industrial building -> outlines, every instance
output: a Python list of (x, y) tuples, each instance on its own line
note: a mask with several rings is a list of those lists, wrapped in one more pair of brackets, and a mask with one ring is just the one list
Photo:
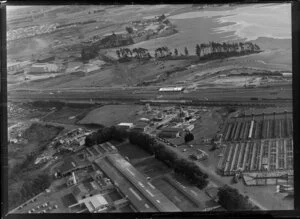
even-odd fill
[(148, 124), (146, 123), (140, 122), (136, 124), (132, 129), (134, 131), (141, 132), (145, 132), (147, 127), (148, 127)]
[(180, 136), (180, 132), (183, 130), (180, 128), (166, 127), (168, 128), (163, 128), (161, 132), (159, 133), (159, 137), (162, 138), (176, 138)]
[(80, 201), (82, 199), (86, 198), (86, 197), (94, 195), (98, 193), (99, 187), (95, 181), (87, 181), (82, 183), (81, 183), (77, 185), (76, 186), (73, 190), (72, 193), (74, 197), (75, 197), (77, 201)]
[(100, 212), (106, 210), (109, 205), (107, 201), (101, 194), (98, 194), (81, 200), (77, 203), (80, 205), (83, 204), (87, 207), (88, 211), (92, 213), (93, 212)]
[(73, 194), (69, 194), (69, 196), (68, 198), (73, 200), (68, 207), (69, 209), (70, 207), (71, 211), (78, 213), (88, 212), (93, 213), (100, 212), (106, 210), (109, 205), (109, 204), (102, 194), (88, 195), (87, 197), (76, 199), (76, 198)]
[(142, 122), (149, 123), (151, 121), (147, 118), (140, 118), (139, 121)]
[(292, 73), (286, 72), (281, 74), (283, 75), (281, 76), (288, 78), (290, 78), (294, 75)]
[(44, 73), (57, 72), (59, 71), (59, 67), (55, 64), (43, 63), (35, 63), (37, 64), (33, 64), (29, 69), (28, 73), (33, 73), (31, 74), (40, 73)]
[(155, 187), (145, 178), (145, 176), (138, 171), (128, 162), (119, 154), (109, 154), (106, 158), (100, 159), (102, 158), (97, 159), (95, 162), (100, 169), (104, 171), (107, 176), (113, 181), (115, 185), (122, 194), (125, 195), (132, 205), (140, 212), (176, 212), (181, 211)]

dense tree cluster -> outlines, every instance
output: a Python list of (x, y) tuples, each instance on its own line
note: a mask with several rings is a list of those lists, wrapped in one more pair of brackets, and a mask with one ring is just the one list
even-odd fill
[(100, 43), (101, 47), (107, 48), (111, 48), (115, 47), (124, 46), (130, 45), (134, 43), (134, 41), (131, 36), (127, 35), (129, 36), (125, 37), (119, 34), (112, 33), (111, 35), (105, 36), (102, 40), (101, 38)]
[(207, 180), (208, 176), (207, 174), (202, 172), (198, 166), (194, 162), (184, 159), (180, 159), (177, 154), (166, 145), (162, 143), (157, 142), (154, 138), (144, 133), (134, 132), (130, 132), (129, 136), (129, 140), (132, 144), (137, 145), (147, 151), (151, 154), (155, 154), (155, 157), (160, 160), (167, 164), (169, 167), (173, 168), (175, 172), (185, 177), (188, 181), (202, 189), (209, 184)]
[(194, 140), (194, 135), (190, 132), (188, 132), (185, 136), (184, 138), (185, 142), (189, 142), (193, 140)]
[(32, 152), (28, 154), (27, 154), (25, 159), (22, 162), (18, 163), (12, 167), (9, 173), (9, 177), (14, 177), (20, 173), (21, 172), (25, 170), (29, 167), (29, 165), (33, 163), (37, 155), (37, 152)]
[(221, 43), (213, 42), (213, 41), (206, 44), (197, 44), (196, 47), (196, 54), (198, 57), (202, 57), (203, 59), (207, 58), (222, 57), (226, 57), (241, 54), (241, 55), (246, 54), (248, 54), (260, 51), (260, 47), (256, 44), (251, 43), (253, 42), (248, 42), (224, 43), (226, 42)]
[(132, 27), (127, 27), (125, 28), (128, 33), (128, 34), (132, 34), (134, 31)]
[(83, 48), (81, 51), (81, 57), (83, 61), (87, 61), (94, 58), (98, 56), (98, 52), (97, 47), (90, 47), (86, 48)]
[(105, 127), (101, 129), (98, 130), (98, 131), (87, 136), (85, 140), (85, 144), (87, 147), (92, 146), (96, 144), (101, 144), (107, 141), (114, 140), (121, 141), (125, 140), (128, 136), (128, 132), (125, 130), (121, 128), (113, 126), (109, 127)]
[(256, 206), (254, 206), (249, 202), (249, 198), (240, 194), (237, 189), (229, 187), (230, 186), (226, 185), (224, 186), (219, 188), (218, 194), (219, 202), (222, 206), (228, 210), (251, 210)]
[(116, 53), (120, 61), (125, 60), (129, 60), (134, 57), (140, 59), (146, 59), (151, 58), (151, 56), (148, 50), (144, 48), (135, 48), (131, 50), (128, 48), (121, 48), (118, 50), (116, 50)]
[(171, 56), (172, 54), (169, 49), (168, 47), (164, 46), (165, 47), (160, 47), (155, 50), (155, 56), (156, 58), (161, 57)]
[(132, 131), (129, 134), (129, 140), (132, 144), (137, 145), (142, 148), (146, 151), (150, 153), (151, 154), (153, 154), (155, 150), (154, 149), (156, 143), (155, 139), (150, 137), (150, 136), (143, 133)]

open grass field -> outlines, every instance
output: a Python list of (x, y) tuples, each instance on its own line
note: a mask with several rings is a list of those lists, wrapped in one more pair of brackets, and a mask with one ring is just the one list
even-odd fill
[(12, 164), (8, 167), (11, 169), (14, 165), (18, 163), (22, 163), (26, 158), (27, 155), (33, 152), (40, 150), (48, 144), (53, 138), (57, 136), (62, 129), (54, 126), (46, 126), (34, 123), (31, 126), (24, 131), (23, 136), (27, 141), (28, 142), (20, 143), (9, 143), (8, 148), (9, 164)]
[(49, 122), (54, 122), (66, 124), (74, 124), (85, 116), (92, 108), (77, 108), (65, 107), (63, 108), (58, 110), (50, 114), (43, 118), (44, 121)]
[(109, 126), (116, 125), (122, 122), (131, 122), (135, 120), (135, 115), (136, 111), (140, 110), (142, 106), (134, 105), (105, 105), (105, 106), (93, 110), (89, 113), (83, 119), (78, 122), (78, 124), (92, 124), (90, 123), (105, 125), (105, 126)]
[(148, 157), (151, 156), (148, 152), (135, 145), (129, 143), (128, 141), (117, 146), (117, 148), (120, 153), (123, 157), (128, 157), (130, 161), (134, 162), (135, 161), (143, 159)]

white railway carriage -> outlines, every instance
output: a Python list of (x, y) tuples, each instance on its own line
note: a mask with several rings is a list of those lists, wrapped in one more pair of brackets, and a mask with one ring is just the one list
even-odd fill
[(254, 125), (254, 119), (253, 121), (252, 119), (251, 124), (248, 137), (250, 140), (252, 137), (252, 136)]
[(184, 90), (184, 88), (182, 87), (163, 87), (165, 88), (160, 88), (159, 91), (162, 92), (180, 92)]

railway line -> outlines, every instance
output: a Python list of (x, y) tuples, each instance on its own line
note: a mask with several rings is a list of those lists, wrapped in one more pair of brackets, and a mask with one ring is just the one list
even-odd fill
[(274, 88), (260, 88), (252, 89), (240, 88), (236, 89), (214, 88), (200, 89), (189, 92), (160, 92), (158, 87), (104, 87), (104, 88), (58, 89), (17, 89), (8, 91), (8, 101), (32, 101), (41, 100), (86, 103), (99, 103), (104, 101), (129, 102), (137, 102), (159, 104), (178, 104), (205, 105), (218, 105), (253, 106), (265, 106), (292, 105), (292, 88), (287, 88), (281, 90), (277, 96), (268, 94), (270, 90), (274, 90)]

